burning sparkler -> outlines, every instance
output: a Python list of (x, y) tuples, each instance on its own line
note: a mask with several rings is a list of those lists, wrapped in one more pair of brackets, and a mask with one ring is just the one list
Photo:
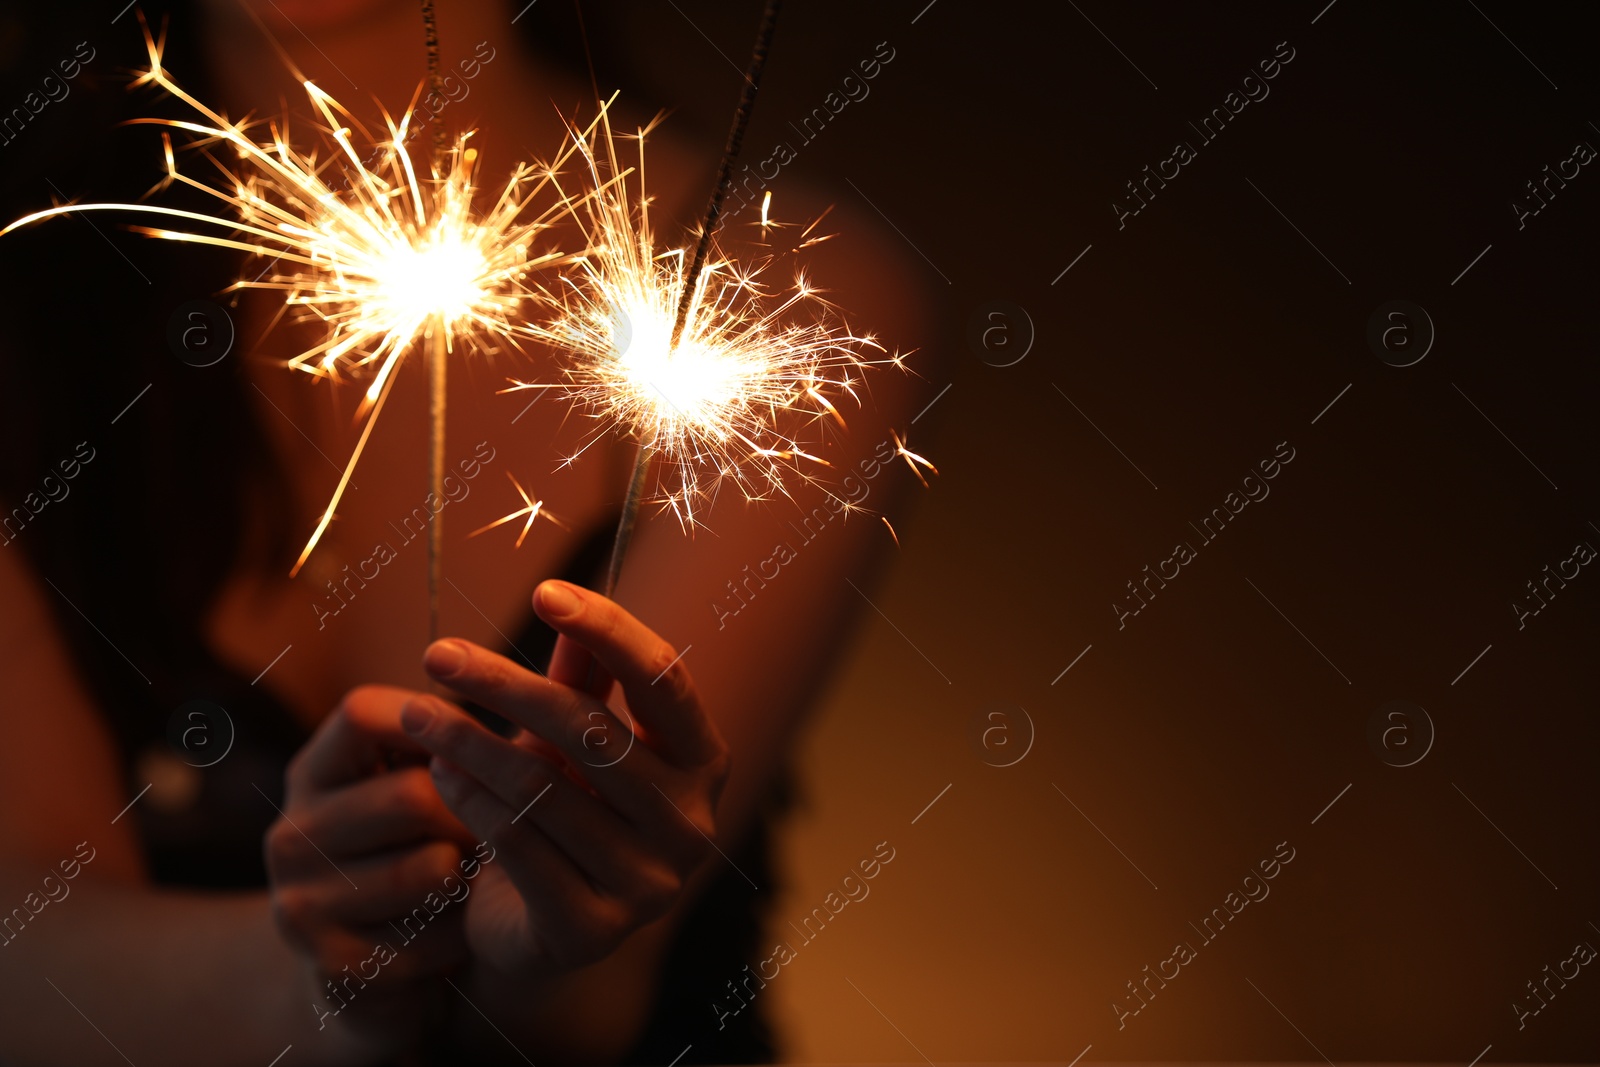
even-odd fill
[(719, 489), (731, 485), (752, 501), (787, 494), (786, 480), (814, 480), (807, 465), (828, 466), (801, 442), (807, 428), (825, 420), (845, 425), (833, 398), (856, 395), (863, 373), (872, 364), (902, 364), (871, 336), (852, 334), (803, 274), (780, 296), (759, 280), (771, 261), (746, 269), (713, 251), (712, 241), (772, 34), (778, 3), (769, 0), (713, 196), (694, 249), (659, 249), (650, 222), (643, 153), (648, 129), (638, 130), (638, 189), (630, 189), (607, 115), (571, 137), (588, 168), (592, 195), (584, 202), (589, 248), (550, 299), (562, 308), (556, 318), (527, 327), (528, 335), (568, 355), (563, 384), (514, 382), (513, 389), (559, 389), (597, 417), (599, 427), (579, 451), (616, 430), (638, 438), (640, 444), (603, 591), (613, 593), (654, 457), (661, 456), (672, 473), (658, 480), (659, 500), (689, 529)]
[[(807, 428), (823, 419), (844, 426), (834, 397), (855, 396), (864, 371), (873, 363), (900, 364), (872, 337), (853, 334), (832, 317), (817, 290), (801, 275), (789, 290), (775, 297), (759, 280), (760, 268), (746, 270), (725, 258), (709, 258), (691, 284), (685, 249), (660, 250), (651, 226), (646, 192), (606, 177), (619, 167), (608, 121), (601, 120), (598, 145), (578, 137), (595, 188), (605, 188), (586, 203), (590, 247), (553, 295), (562, 311), (548, 322), (528, 325), (528, 335), (566, 354), (565, 382), (554, 384), (515, 382), (512, 389), (556, 389), (598, 417), (598, 425), (584, 446), (620, 430), (643, 442), (644, 467), (652, 455), (661, 457), (670, 472), (659, 481), (660, 499), (686, 528), (697, 523), (701, 506), (730, 484), (750, 500), (787, 494), (786, 480), (809, 477), (805, 464), (826, 466), (826, 461), (802, 443)], [(687, 308), (680, 334), (674, 339), (675, 317), (687, 289)], [(636, 475), (629, 505), (636, 508), (645, 481)], [(639, 133), (641, 175), (644, 130)]]
[[(330, 379), (360, 373), (372, 375), (355, 417), (366, 421), (328, 504), (290, 573), (297, 574), (329, 527), (406, 354), (426, 338), (436, 354), (434, 404), (442, 403), (442, 356), (459, 347), (478, 348), (516, 334), (530, 272), (566, 261), (560, 251), (533, 252), (534, 239), (577, 205), (556, 183), (557, 170), (576, 148), (569, 145), (551, 165), (519, 164), (488, 209), (474, 208), (476, 155), (467, 132), (435, 156), (429, 172), (420, 177), (408, 147), (413, 109), (396, 121), (385, 111), (386, 137), (375, 138), (336, 100), (308, 79), (301, 82), (309, 102), (326, 125), (318, 131), (320, 148), (306, 151), (292, 145), (287, 121), (265, 124), (230, 120), (183, 90), (162, 66), (165, 32), (157, 39), (145, 28), (149, 64), (133, 85), (155, 85), (191, 108), (199, 119), (142, 119), (135, 122), (161, 126), (167, 173), (158, 189), (178, 181), (217, 199), (226, 209), (218, 215), (146, 204), (66, 204), (29, 215), (0, 230), (0, 234), (55, 216), (98, 210), (159, 216), (190, 227), (134, 226), (132, 230), (154, 237), (239, 250), (271, 260), (254, 279), (237, 281), (230, 290), (261, 289), (282, 292), (285, 307), (326, 324), (325, 337), (288, 361), (289, 367)], [(191, 134), (225, 179), (220, 189), (179, 170), (169, 131)], [(219, 146), (238, 158), (233, 169), (216, 157)], [(543, 196), (548, 204), (536, 213), (532, 205)]]

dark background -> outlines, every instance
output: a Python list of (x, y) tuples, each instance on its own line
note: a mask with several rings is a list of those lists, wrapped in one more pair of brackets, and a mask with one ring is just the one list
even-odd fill
[[(1600, 546), (1594, 465), (1594, 234), (1600, 195), (1586, 169), (1519, 230), (1511, 202), (1580, 141), (1597, 146), (1592, 19), (1576, 5), (1054, 4), (794, 2), (786, 6), (749, 144), (769, 146), (885, 39), (897, 57), (794, 163), (794, 174), (846, 202), (865, 193), (921, 255), (909, 260), (945, 312), (929, 400), (952, 381), (916, 436), (941, 468), (877, 602), (905, 637), (869, 614), (869, 638), (826, 710), (810, 755), (817, 814), (797, 853), (821, 872), (789, 910), (803, 915), (881, 818), (905, 837), (900, 882), (814, 963), (815, 987), (793, 997), (801, 1053), (838, 1058), (1070, 1060), (1091, 1043), (1089, 1058), (1473, 1059), (1591, 1059), (1600, 1054), (1600, 981), (1584, 971), (1521, 1029), (1511, 1003), (1580, 941), (1600, 945), (1594, 810), (1596, 592), (1586, 570), (1520, 630), (1510, 602), (1581, 541)], [(683, 1), (590, 18), (600, 71), (631, 70), (714, 149), (738, 75), (713, 47), (742, 63), (757, 5)], [(1298, 851), (1272, 890), (1121, 1031), (1109, 1002), (1157, 961), (1284, 839)], [(1153, 565), (1283, 440), (1296, 460), (1123, 631), (1111, 606), (1145, 564)], [(1403, 369), (1382, 362), (1366, 338), (1369, 316), (1393, 299), (1424, 307), (1438, 336), (1424, 360)], [(990, 367), (967, 344), (970, 323), (995, 298), (1025, 308), (1037, 335), (1024, 360)], [(1420, 763), (1389, 767), (1367, 736), (1377, 709), (1397, 698), (1425, 708), (1436, 738)], [(1038, 743), (1015, 767), (986, 767), (972, 725), (994, 707), (1027, 709)], [(1189, 130), (1284, 40), (1296, 56), (1210, 145)], [(1120, 231), (1111, 202), (1183, 138), (1199, 155)], [(1391, 737), (1396, 762), (1423, 748), (1426, 729), (1416, 721)], [(954, 788), (912, 828), (903, 824), (949, 781)]]
[[(1510, 203), (1579, 142), (1598, 145), (1593, 19), (1579, 4), (1065, 4), (790, 1), (783, 16), (748, 144), (761, 156), (884, 40), (896, 58), (783, 173), (846, 202), (866, 196), (903, 236), (941, 315), (915, 441), (942, 473), (898, 522), (904, 548), (876, 591), (862, 639), (811, 734), (801, 763), (811, 806), (792, 831), (790, 915), (805, 914), (844, 869), (886, 835), (900, 851), (877, 894), (777, 987), (793, 1055), (832, 1060), (1096, 1059), (1296, 1059), (1577, 1060), (1600, 1056), (1600, 975), (1588, 966), (1520, 1029), (1512, 1004), (1580, 942), (1600, 945), (1595, 815), (1597, 578), (1588, 566), (1521, 630), (1510, 604), (1543, 569), (1600, 540), (1595, 471), (1594, 252), (1600, 172), (1590, 163), (1520, 230)], [(585, 6), (599, 83), (673, 110), (674, 132), (718, 148), (757, 16), (757, 4), (679, 0)], [(1271, 888), (1122, 1030), (1111, 1003), (1175, 944), (1282, 841), (1297, 851)], [(1111, 605), (1226, 495), (1285, 440), (1295, 460), (1123, 630)], [(1437, 337), (1420, 363), (1394, 368), (1368, 343), (1368, 318), (1394, 299), (1423, 307)], [(1282, 41), (1296, 56), (1212, 144), (1189, 130)], [(1111, 203), (1182, 138), (1199, 155), (1121, 230)], [(569, 50), (575, 27), (567, 6), (543, 0), (524, 21), (552, 50)], [(1431, 731), (1414, 715), (1388, 749), (1368, 737), (1375, 712), (1394, 699), (1427, 709)], [(1036, 742), (1019, 760), (981, 732), (996, 721)], [(1004, 326), (1004, 354), (970, 345), (973, 323)], [(995, 299), (1022, 308), (1031, 322), (984, 317)]]

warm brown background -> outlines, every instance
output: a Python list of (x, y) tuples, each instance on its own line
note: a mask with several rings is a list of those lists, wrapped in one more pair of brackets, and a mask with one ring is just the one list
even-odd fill
[[(785, 839), (788, 890), (774, 920), (800, 920), (879, 839), (896, 846), (897, 860), (771, 986), (795, 1059), (832, 1061), (1072, 1060), (1161, 1058), (1422, 1059), (1591, 1059), (1600, 1054), (1600, 977), (1586, 969), (1519, 1033), (1511, 1002), (1581, 939), (1600, 946), (1595, 814), (1597, 578), (1585, 571), (1519, 633), (1509, 602), (1582, 539), (1596, 545), (1594, 252), (1600, 178), (1585, 170), (1519, 233), (1509, 202), (1581, 139), (1598, 146), (1591, 23), (1566, 5), (1335, 3), (1226, 5), (983, 3), (789, 3), (749, 143), (770, 146), (883, 39), (898, 57), (793, 165), (793, 176), (853, 201), (864, 191), (935, 267), (910, 259), (946, 312), (929, 398), (955, 383), (917, 430), (943, 472), (901, 527), (904, 548), (873, 597), (904, 637), (872, 611), (800, 754), (808, 804)], [(715, 149), (738, 78), (705, 38), (742, 63), (758, 4), (682, 0), (591, 22), (601, 69), (630, 72)], [(1110, 602), (1283, 439), (1298, 450), (1262, 504), (1252, 506), (1121, 633)], [(1109, 1004), (1145, 964), (1153, 965), (1284, 839), (1298, 854), (1254, 905), (1122, 1031)], [(1297, 50), (1293, 63), (1121, 233), (1110, 205), (1126, 181), (1157, 160), (1282, 40)], [(1380, 363), (1364, 338), (1369, 314), (1394, 298), (1425, 306), (1439, 335), (1427, 359), (1404, 370)], [(1365, 735), (1373, 711), (1397, 697), (1426, 707), (1438, 737), (1424, 761), (1402, 770), (1380, 763)], [(995, 369), (967, 349), (968, 319), (994, 297), (1027, 308), (1039, 338), (1021, 364)], [(1038, 728), (1035, 748), (1012, 768), (984, 766), (972, 722), (992, 703), (1021, 705)]]
[[(782, 833), (783, 892), (771, 919), (780, 937), (883, 840), (897, 857), (761, 995), (777, 1008), (790, 1058), (822, 1062), (1029, 1060), (1293, 1060), (1570, 1061), (1600, 1058), (1600, 969), (1587, 967), (1520, 1031), (1511, 1004), (1581, 940), (1600, 947), (1595, 649), (1600, 576), (1589, 566), (1520, 632), (1509, 603), (1582, 540), (1600, 547), (1595, 450), (1595, 225), (1600, 216), (1600, 164), (1589, 164), (1520, 232), (1510, 202), (1581, 140), (1600, 146), (1592, 20), (1581, 6), (1478, 0), (1408, 6), (1353, 0), (1245, 4), (788, 0), (748, 143), (757, 160), (884, 40), (897, 55), (781, 177), (863, 211), (886, 214), (941, 316), (923, 360), (929, 410), (912, 436), (943, 473), (893, 509), (903, 546), (873, 588), (855, 640), (796, 756), (804, 800)], [(716, 157), (760, 0), (584, 1), (600, 85), (674, 111), (670, 129)], [(1283, 440), (1297, 451), (1270, 489), (1120, 632), (1111, 604)], [(1272, 887), (1122, 1030), (1111, 1005), (1247, 875), (1283, 841), (1297, 850)], [(1284, 40), (1296, 58), (1120, 232), (1111, 203)], [(1428, 310), (1438, 340), (1415, 367), (1386, 366), (1365, 338), (1373, 310), (1401, 298)], [(1426, 708), (1438, 736), (1416, 766), (1388, 767), (1367, 739), (1374, 711), (1399, 698)], [(1038, 337), (1016, 366), (991, 367), (968, 346), (968, 328), (996, 298), (1026, 309)], [(569, 0), (539, 0), (520, 23), (565, 56), (581, 54)], [(987, 710), (1025, 708), (1037, 737), (1022, 759), (1025, 727), (1013, 709), (1007, 746), (979, 744)], [(707, 990), (705, 1041), (717, 1031)]]

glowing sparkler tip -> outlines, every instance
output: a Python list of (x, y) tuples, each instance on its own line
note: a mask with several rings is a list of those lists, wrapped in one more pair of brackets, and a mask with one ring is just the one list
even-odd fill
[[(596, 193), (585, 205), (589, 248), (557, 292), (562, 311), (548, 322), (529, 326), (528, 335), (568, 355), (563, 392), (586, 407), (597, 421), (593, 441), (616, 429), (646, 443), (671, 474), (658, 482), (658, 500), (688, 530), (702, 524), (697, 513), (724, 486), (733, 486), (749, 501), (789, 494), (786, 480), (808, 481), (829, 462), (801, 438), (823, 420), (842, 431), (846, 423), (835, 399), (851, 397), (868, 364), (892, 362), (869, 355), (876, 342), (850, 334), (802, 272), (789, 293), (773, 293), (760, 280), (771, 260), (745, 267), (713, 250), (691, 283), (686, 248), (658, 249), (649, 221), (650, 198), (643, 188), (630, 192), (608, 121), (601, 117), (598, 143), (575, 135)], [(762, 226), (772, 226), (770, 190), (762, 204)], [(641, 175), (645, 133), (638, 132)]]
[[(326, 338), (288, 361), (290, 368), (329, 378), (357, 372), (372, 374), (356, 417), (367, 420), (333, 496), (290, 573), (298, 573), (328, 527), (365, 446), (401, 359), (429, 329), (442, 329), (451, 351), (457, 339), (474, 348), (496, 339), (510, 340), (521, 327), (524, 301), (537, 295), (524, 284), (530, 271), (566, 261), (559, 251), (528, 258), (533, 239), (584, 199), (561, 190), (556, 175), (573, 148), (538, 169), (518, 166), (491, 207), (479, 208), (472, 174), (480, 156), (463, 134), (439, 162), (437, 181), (420, 180), (406, 145), (412, 109), (397, 124), (385, 114), (390, 139), (374, 139), (331, 95), (307, 78), (299, 82), (320, 120), (319, 149), (303, 150), (291, 143), (287, 122), (232, 121), (184, 91), (163, 69), (166, 30), (154, 35), (140, 13), (149, 65), (133, 79), (133, 85), (155, 84), (196, 112), (198, 118), (137, 120), (162, 127), (165, 177), (158, 189), (176, 181), (221, 202), (227, 211), (216, 214), (145, 204), (62, 205), (15, 220), (1, 234), (56, 215), (97, 210), (127, 211), (180, 220), (171, 227), (135, 227), (137, 232), (164, 239), (209, 245), (271, 258), (266, 271), (231, 286), (280, 292), (285, 306), (326, 325)], [(182, 131), (208, 152), (223, 151), (237, 158), (238, 173), (223, 187), (184, 174), (167, 131)], [(541, 213), (533, 208), (536, 194), (547, 190), (554, 204)], [(370, 151), (363, 155), (354, 142), (356, 133)], [(530, 171), (544, 175), (530, 189)]]

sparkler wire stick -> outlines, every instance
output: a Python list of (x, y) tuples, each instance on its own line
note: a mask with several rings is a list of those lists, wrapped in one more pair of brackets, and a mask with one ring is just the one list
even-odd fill
[(635, 529), (651, 459), (654, 453), (653, 442), (641, 442), (636, 454), (622, 513), (615, 536), (602, 593), (609, 598), (613, 595), (619, 580), (625, 554)]
[[(429, 415), (430, 423), (430, 489), (436, 510), (432, 509), (427, 550), (428, 638), (430, 644), (439, 639), (439, 588), (442, 571), (443, 531), (442, 515), (445, 498), (443, 482), (445, 462), (448, 334), (443, 314), (435, 316), (432, 324), (428, 361), (430, 389)], [(436, 100), (444, 101), (440, 68), (440, 46), (433, 0), (420, 0), (424, 26), (429, 86)], [(430, 115), (433, 139), (432, 170), (436, 177), (441, 174), (446, 150), (444, 127), (437, 114)]]
[[(440, 44), (433, 0), (421, 0), (421, 12), (424, 28), (429, 87), (434, 97), (442, 103), (445, 99), (440, 66)], [(434, 162), (438, 165), (446, 152), (445, 128), (435, 113), (430, 112), (430, 121), (433, 125)]]
[(444, 489), (446, 406), (446, 365), (448, 342), (443, 319), (435, 318), (431, 333), (428, 361), (430, 385), (429, 415), (430, 419), (430, 489), (436, 509), (432, 512), (427, 547), (429, 644), (439, 639), (439, 589), (442, 567), (442, 556)]
[[(229, 291), (259, 289), (281, 294), (283, 308), (323, 323), (324, 336), (287, 361), (287, 367), (333, 381), (367, 367), (373, 372), (356, 414), (362, 430), (331, 496), (289, 573), (296, 577), (328, 530), (396, 379), (397, 366), (416, 348), (419, 359), (523, 333), (521, 302), (539, 295), (528, 283), (528, 275), (579, 259), (560, 250), (534, 251), (534, 239), (587, 201), (591, 191), (570, 195), (562, 189), (557, 172), (605, 121), (611, 101), (602, 102), (594, 122), (548, 163), (518, 164), (487, 210), (474, 210), (476, 152), (462, 133), (442, 155), (436, 146), (431, 171), (421, 176), (407, 148), (417, 111), (415, 101), (397, 120), (384, 111), (384, 135), (374, 137), (348, 110), (289, 65), (317, 116), (320, 146), (309, 151), (294, 148), (288, 120), (230, 120), (181, 88), (164, 67), (165, 32), (158, 37), (144, 27), (149, 64), (132, 79), (133, 87), (154, 86), (197, 113), (190, 119), (143, 118), (131, 122), (161, 127), (167, 173), (155, 191), (180, 183), (223, 204), (227, 211), (208, 212), (143, 203), (64, 203), (26, 215), (0, 228), (0, 236), (54, 217), (93, 211), (126, 212), (162, 223), (130, 227), (149, 237), (229, 249), (272, 259), (258, 276), (234, 282)], [(169, 130), (187, 135), (204, 160), (217, 167), (223, 181), (204, 181), (180, 168)], [(435, 451), (443, 447), (443, 379), (430, 376), (439, 405), (440, 432)], [(443, 469), (432, 465), (429, 474), (439, 500)], [(374, 149), (365, 157), (356, 149), (359, 141)], [(555, 201), (540, 209), (534, 203), (547, 196)]]
[[(714, 187), (703, 219), (694, 253), (685, 275), (669, 345), (669, 352), (676, 348), (681, 338), (713, 237), (719, 225), (722, 205), (730, 186), (733, 172), (751, 116), (776, 25), (781, 0), (768, 0), (761, 19), (739, 102), (736, 107)], [(641, 441), (635, 458), (627, 494), (615, 537), (602, 593), (611, 598), (620, 578), (624, 558), (635, 529), (647, 474), (654, 452), (654, 441)]]

